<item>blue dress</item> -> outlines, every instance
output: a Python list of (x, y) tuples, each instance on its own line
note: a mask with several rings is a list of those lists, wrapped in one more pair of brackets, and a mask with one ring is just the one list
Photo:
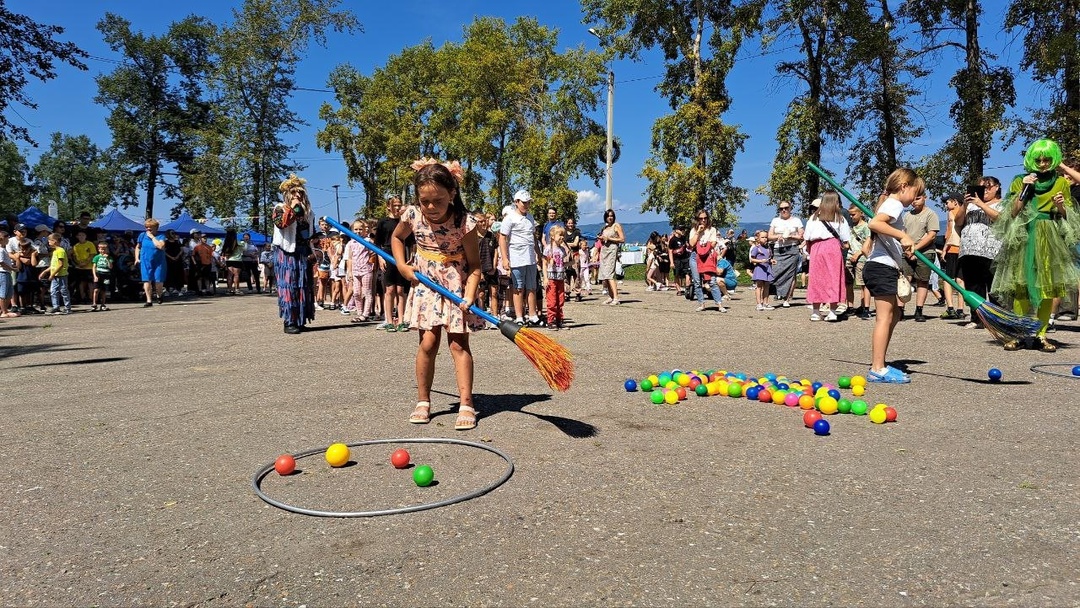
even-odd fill
[(138, 238), (141, 278), (143, 282), (147, 282), (164, 283), (166, 274), (166, 256), (164, 250), (156, 247), (152, 238), (146, 232), (142, 232)]

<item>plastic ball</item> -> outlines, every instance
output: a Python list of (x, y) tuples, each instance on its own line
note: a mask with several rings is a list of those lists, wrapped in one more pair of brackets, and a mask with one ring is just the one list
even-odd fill
[(790, 389), (790, 385), (786, 383), (778, 383), (777, 388), (786, 391)]
[(861, 400), (854, 400), (851, 404), (851, 414), (859, 416), (866, 415), (867, 411), (868, 405), (865, 401)]
[(832, 389), (828, 390), (827, 395), (831, 397), (835, 400), (839, 400), (841, 397), (841, 393), (836, 389)]
[(764, 403), (772, 403), (772, 395), (770, 391), (766, 389), (762, 389), (758, 394), (758, 401)]
[(413, 479), (415, 484), (420, 487), (427, 487), (434, 481), (434, 474), (432, 468), (428, 465), (419, 465), (413, 473)]
[(864, 385), (852, 385), (852, 394), (857, 397), (863, 396), (865, 393), (865, 389)]
[(654, 388), (655, 385), (647, 378), (641, 380), (639, 384), (640, 388), (643, 392), (651, 392)]
[(729, 397), (733, 397), (734, 398), (742, 396), (742, 385), (735, 383), (730, 383), (728, 387), (727, 393)]
[(404, 449), (398, 449), (391, 454), (390, 461), (393, 467), (399, 469), (404, 469), (410, 464), (411, 458), (410, 453)]
[(679, 386), (684, 387), (688, 386), (690, 384), (691, 380), (690, 376), (684, 373), (679, 375), (676, 380)]
[(884, 408), (886, 416), (886, 422), (895, 422), (897, 418), (897, 411), (893, 408), (888, 406)]
[(830, 423), (826, 420), (822, 419), (814, 422), (813, 429), (815, 434), (821, 436), (828, 435), (830, 432)]
[(638, 388), (636, 380), (631, 379), (627, 379), (624, 383), (624, 387), (627, 392), (635, 392)]
[(686, 388), (681, 386), (676, 388), (674, 392), (675, 392), (677, 396), (680, 401), (686, 399), (688, 394)]
[(650, 399), (653, 404), (659, 405), (665, 403), (665, 396), (663, 390), (659, 389), (654, 389), (650, 394)]
[(672, 381), (672, 377), (670, 373), (664, 372), (659, 375), (659, 383), (661, 386), (665, 386)]
[(988, 370), (988, 377), (991, 382), (997, 382), (1001, 380), (1003, 375), (1001, 370), (997, 368), (992, 368)]
[(812, 389), (815, 393), (823, 386), (822, 383), (818, 382), (813, 382), (811, 385)]
[(884, 407), (881, 408), (875, 407), (869, 414), (870, 419), (872, 423), (879, 424), (883, 424), (886, 420), (888, 418)]
[(803, 419), (804, 425), (808, 428), (813, 428), (814, 423), (822, 419), (822, 415), (818, 411), (814, 410), (806, 410), (803, 415)]
[(747, 389), (745, 397), (749, 400), (755, 401), (759, 398), (759, 394), (763, 388), (755, 386)]
[(707, 396), (708, 392), (707, 385), (699, 383), (694, 389), (694, 393), (698, 396)]
[(865, 386), (867, 381), (865, 377), (860, 375), (856, 375), (850, 378), (850, 382), (852, 387), (859, 386)]
[(838, 380), (838, 384), (839, 388), (843, 389), (847, 389), (851, 388), (852, 384), (852, 378), (845, 376), (841, 376)]
[(785, 395), (784, 401), (784, 405), (791, 407), (796, 407), (799, 405), (800, 395), (794, 392), (790, 392)]
[(276, 471), (279, 475), (286, 476), (292, 474), (295, 470), (296, 465), (295, 458), (291, 455), (285, 454), (280, 456), (275, 460), (274, 467)]
[(334, 443), (328, 447), (325, 453), (325, 458), (328, 464), (332, 467), (339, 467), (343, 466), (348, 462), (350, 455), (350, 450), (344, 443)]
[(830, 396), (827, 396), (822, 398), (818, 404), (818, 409), (822, 414), (831, 415), (838, 413), (838, 401)]
[(1077, 365), (1072, 368), (1071, 372), (1073, 376), (1080, 376), (1080, 365)]
[(697, 376), (691, 378), (688, 387), (692, 390), (696, 390), (698, 386), (702, 384), (701, 380)]
[(777, 389), (772, 396), (772, 402), (777, 405), (784, 405), (787, 393), (783, 390)]
[(798, 398), (798, 405), (801, 409), (806, 410), (813, 410), (815, 405), (813, 396), (808, 395), (804, 394)]
[(851, 412), (851, 401), (846, 399), (840, 399), (837, 403), (837, 412), (843, 414), (847, 414)]
[(662, 386), (659, 379), (657, 375), (653, 374), (648, 377), (649, 382), (654, 386), (652, 387)]
[(676, 404), (679, 400), (678, 395), (674, 390), (668, 390), (664, 395), (664, 402), (670, 405)]

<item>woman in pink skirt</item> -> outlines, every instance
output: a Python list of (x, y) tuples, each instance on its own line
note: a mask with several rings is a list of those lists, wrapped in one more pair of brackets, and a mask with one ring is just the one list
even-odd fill
[(827, 191), (810, 205), (816, 209), (807, 222), (804, 232), (804, 237), (809, 253), (809, 279), (806, 299), (812, 308), (811, 321), (822, 320), (819, 311), (821, 304), (827, 305), (829, 311), (824, 320), (836, 322), (837, 318), (835, 311), (839, 303), (846, 300), (846, 281), (844, 269), (844, 256), (851, 237), (850, 230), (840, 210), (839, 194), (832, 191)]

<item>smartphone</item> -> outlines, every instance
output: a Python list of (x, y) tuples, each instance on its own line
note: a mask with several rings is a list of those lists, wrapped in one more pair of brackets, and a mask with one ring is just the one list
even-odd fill
[(982, 200), (984, 196), (985, 192), (985, 187), (981, 185), (969, 185), (967, 188), (967, 194), (979, 199)]

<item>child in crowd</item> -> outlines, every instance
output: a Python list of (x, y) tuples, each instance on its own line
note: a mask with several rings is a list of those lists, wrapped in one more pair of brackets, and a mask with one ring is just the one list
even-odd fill
[(749, 261), (752, 267), (752, 278), (754, 282), (758, 311), (767, 311), (775, 309), (767, 303), (772, 279), (772, 267), (775, 262), (772, 258), (771, 251), (768, 245), (768, 231), (760, 230), (755, 233), (756, 243), (750, 248)]
[(34, 298), (40, 291), (37, 266), (38, 260), (37, 250), (29, 238), (23, 238), (20, 242), (20, 249), (15, 257), (16, 275), (16, 304), (21, 314), (41, 314), (34, 306)]
[(47, 314), (71, 314), (71, 303), (68, 285), (68, 254), (61, 244), (62, 239), (59, 233), (51, 233), (48, 238), (48, 244), (51, 254), (50, 266), (38, 276), (41, 281), (50, 280), (50, 293), (52, 306)]
[(591, 296), (591, 271), (590, 247), (586, 238), (582, 237), (580, 242), (578, 255), (580, 290), (578, 299), (580, 302), (583, 296)]
[(881, 199), (869, 224), (873, 237), (868, 259), (863, 271), (863, 278), (871, 296), (875, 298), (876, 318), (872, 336), (872, 363), (866, 379), (871, 382), (898, 383), (907, 383), (911, 380), (907, 374), (885, 363), (887, 350), (896, 325), (900, 319), (902, 306), (897, 297), (897, 282), (900, 275), (900, 261), (914, 249), (914, 242), (905, 231), (901, 215), (920, 193), (919, 180), (915, 172), (907, 168), (898, 168), (888, 176)]
[[(826, 321), (834, 322), (838, 320), (837, 307), (840, 302), (846, 302), (846, 279), (844, 267), (845, 253), (851, 238), (850, 230), (841, 213), (838, 193), (827, 190), (817, 202), (815, 210), (807, 222), (804, 232), (804, 242), (808, 250), (811, 270), (806, 298), (812, 307), (827, 307)], [(810, 316), (811, 321), (822, 320), (818, 310), (813, 310)]]
[(717, 271), (719, 279), (719, 286), (723, 297), (727, 298), (730, 294), (735, 292), (738, 284), (738, 272), (729, 260), (725, 256), (721, 255), (718, 260), (717, 265)]
[[(445, 331), (454, 363), (459, 395), (459, 405), (454, 430), (469, 430), (476, 427), (477, 415), (472, 394), (474, 366), (469, 340), (469, 332), (483, 328), (483, 321), (467, 311), (475, 303), (481, 277), (479, 249), (474, 217), (467, 212), (459, 191), (460, 165), (417, 162), (413, 167), (416, 171), (414, 181), (418, 205), (406, 207), (391, 237), (391, 246), (397, 267), (404, 279), (414, 283), (416, 270), (464, 299), (458, 306), (424, 284), (416, 284), (409, 292), (404, 313), (410, 328), (419, 331), (419, 344), (415, 364), (418, 400), (408, 422), (424, 425), (430, 421), (431, 393), (435, 361), (442, 335)], [(415, 255), (406, 260), (406, 239), (415, 235)]]
[(476, 221), (482, 276), (480, 291), (482, 295), (482, 300), (486, 300), (485, 307), (492, 316), (499, 317), (499, 274), (495, 261), (496, 255), (499, 251), (497, 239), (491, 229), (493, 220), (486, 215), (478, 214)]
[[(352, 284), (351, 300), (347, 304), (346, 309), (351, 309), (355, 315), (352, 319), (353, 324), (366, 322), (372, 317), (374, 304), (372, 286), (372, 281), (374, 274), (374, 262), (371, 251), (358, 242), (350, 240), (345, 246), (346, 275)], [(367, 223), (362, 220), (355, 220), (351, 227), (354, 232), (366, 240), (370, 241)]]
[(559, 330), (563, 328), (563, 310), (565, 302), (565, 282), (567, 265), (572, 260), (569, 247), (565, 244), (566, 229), (560, 225), (554, 225), (549, 232), (549, 242), (543, 253), (543, 267), (546, 280), (546, 295), (547, 325), (548, 329)]
[(9, 310), (8, 302), (14, 295), (11, 272), (15, 270), (15, 264), (7, 249), (8, 249), (9, 236), (7, 231), (0, 229), (0, 318), (10, 318), (20, 316), (17, 312)]
[(274, 271), (274, 260), (271, 242), (267, 242), (263, 248), (259, 255), (259, 262), (262, 266), (262, 273), (265, 278), (265, 284), (270, 294), (277, 295), (276, 284), (276, 275)]
[(107, 303), (107, 295), (110, 288), (113, 264), (109, 251), (107, 243), (100, 241), (97, 245), (98, 254), (93, 257), (91, 269), (94, 286), (92, 297), (92, 312), (100, 310), (105, 311), (109, 310)]
[(857, 297), (859, 306), (855, 310), (855, 315), (860, 319), (866, 320), (870, 319), (870, 296), (863, 279), (863, 271), (866, 261), (864, 250), (864, 245), (869, 242), (871, 234), (863, 212), (858, 206), (854, 204), (850, 206), (849, 211), (852, 222), (847, 261), (848, 294), (847, 298), (849, 306), (853, 308)]

